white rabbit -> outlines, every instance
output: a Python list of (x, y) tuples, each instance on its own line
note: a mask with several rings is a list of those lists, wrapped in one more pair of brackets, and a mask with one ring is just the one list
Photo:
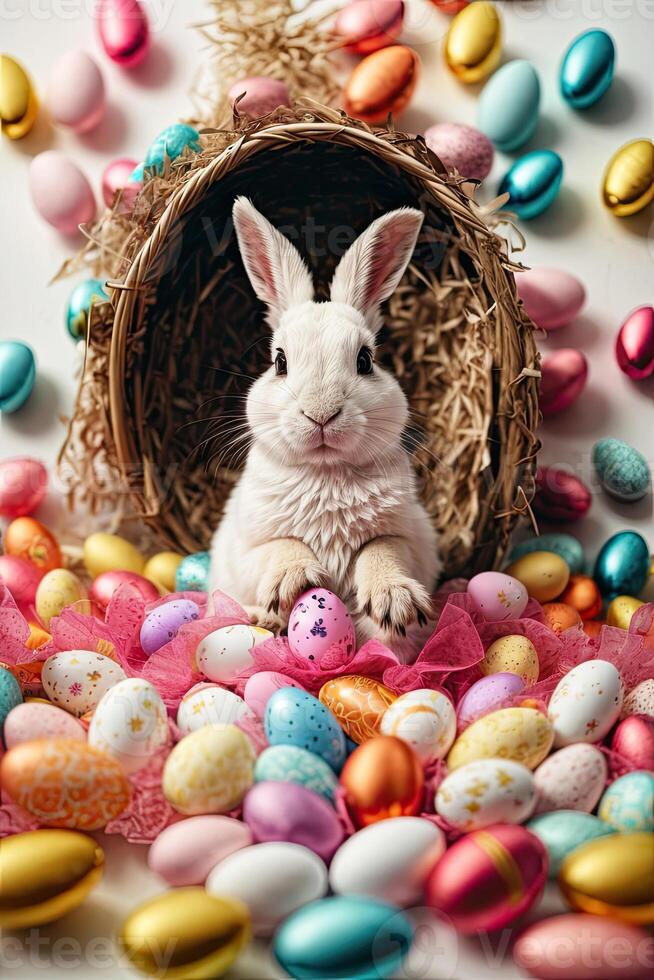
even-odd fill
[(268, 305), (267, 319), (272, 330), (271, 367), (253, 383), (247, 398), (247, 419), (252, 441), (244, 471), (232, 493), (211, 546), (211, 586), (232, 595), (248, 609), (254, 623), (271, 629), (284, 626), (297, 595), (313, 586), (327, 586), (342, 598), (354, 616), (359, 642), (376, 635), (405, 659), (415, 656), (430, 630), (431, 594), (440, 568), (435, 531), (426, 512), (418, 500), (412, 463), (400, 440), (410, 412), (398, 381), (374, 362), (375, 336), (381, 324), (379, 306), (396, 288), (411, 258), (423, 220), (422, 212), (404, 207), (376, 219), (341, 258), (333, 277), (329, 302), (314, 302), (314, 286), (307, 266), (295, 247), (243, 196), (234, 203), (234, 222), (243, 261), (256, 295)]

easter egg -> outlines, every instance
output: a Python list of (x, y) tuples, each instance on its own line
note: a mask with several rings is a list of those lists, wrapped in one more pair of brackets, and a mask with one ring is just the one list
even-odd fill
[(78, 720), (71, 714), (52, 704), (41, 702), (19, 704), (11, 710), (5, 721), (3, 733), (6, 748), (10, 749), (19, 744), (37, 739), (63, 738), (86, 742), (86, 732)]
[(208, 580), (210, 564), (210, 556), (208, 552), (199, 552), (184, 557), (177, 567), (175, 578), (175, 591), (208, 591)]
[(147, 603), (154, 602), (160, 598), (159, 592), (155, 585), (147, 579), (137, 573), (126, 571), (106, 571), (97, 576), (94, 580), (89, 591), (89, 598), (95, 602), (103, 611), (108, 606), (115, 592), (123, 585), (129, 584), (136, 588)]
[(528, 594), (541, 603), (550, 601), (558, 597), (566, 587), (568, 583), (570, 572), (566, 562), (558, 555), (553, 553), (540, 551), (530, 553), (511, 563), (505, 573), (520, 581), (527, 590)]
[(606, 624), (602, 621), (584, 621), (582, 628), (584, 633), (593, 640), (596, 640), (600, 637), (602, 628)]
[(412, 944), (415, 927), (397, 907), (367, 897), (351, 896), (332, 896), (311, 903), (295, 912), (281, 925), (274, 938), (273, 945), (274, 956), (284, 971), (292, 978), (311, 978), (315, 980), (332, 980), (336, 977), (347, 977), (351, 980), (365, 980), (372, 977), (383, 978), (396, 975)]
[(592, 29), (584, 32), (574, 39), (565, 53), (560, 70), (560, 89), (563, 97), (574, 109), (584, 109), (596, 103), (605, 93), (611, 84), (613, 77), (615, 57), (615, 47), (612, 37), (606, 32), (599, 29)]
[[(612, 736), (611, 749), (638, 769), (654, 771), (654, 719), (648, 715), (633, 715), (619, 722)], [(654, 830), (654, 824), (651, 829)]]
[(42, 218), (64, 235), (75, 235), (80, 225), (91, 223), (96, 215), (96, 203), (90, 183), (75, 163), (63, 154), (54, 150), (47, 150), (34, 157), (29, 168), (29, 189), (33, 205)]
[(0, 91), (0, 117), (2, 133), (12, 140), (19, 139), (28, 134), (32, 127), (38, 113), (38, 101), (28, 74), (20, 63), (6, 54), (1, 54), (0, 59), (0, 71), (2, 78), (2, 87)]
[(345, 833), (333, 807), (321, 796), (296, 783), (259, 782), (247, 794), (243, 802), (243, 819), (251, 831), (255, 842), (284, 841), (304, 846), (314, 852), (325, 862), (329, 861), (343, 840)]
[(562, 602), (552, 602), (543, 604), (542, 609), (546, 623), (557, 635), (562, 633), (566, 630), (581, 625), (582, 621), (580, 614), (573, 606)]
[(457, 707), (457, 721), (459, 732), (482, 716), (511, 704), (518, 695), (524, 690), (525, 684), (523, 679), (512, 673), (498, 672), (482, 678), (474, 683), (467, 691), (461, 699)]
[(261, 671), (250, 676), (245, 684), (243, 695), (245, 701), (257, 717), (263, 718), (268, 700), (280, 688), (293, 687), (303, 691), (302, 687), (298, 682), (286, 675), (276, 671)]
[(497, 8), (486, 0), (478, 0), (464, 8), (453, 18), (445, 39), (445, 60), (448, 67), (461, 82), (472, 84), (482, 81), (492, 73), (499, 63), (501, 54), (502, 34), (501, 22)]
[(545, 551), (557, 554), (565, 561), (573, 575), (583, 573), (585, 566), (585, 557), (582, 545), (577, 538), (565, 533), (551, 532), (529, 538), (516, 544), (513, 548), (510, 555), (510, 561), (514, 561), (521, 557), (534, 551)]
[(394, 736), (408, 743), (421, 761), (443, 758), (450, 748), (456, 735), (456, 717), (453, 705), (449, 698), (439, 691), (427, 689), (417, 689), (404, 694), (394, 700), (381, 719), (380, 729), (381, 735)]
[(230, 626), (222, 627), (205, 636), (198, 645), (195, 656), (198, 670), (210, 680), (221, 683), (231, 683), (242, 671), (251, 666), (254, 661), (250, 651), (274, 635), (268, 630), (248, 625), (237, 624)]
[(491, 758), (510, 759), (534, 770), (548, 754), (553, 741), (553, 731), (550, 722), (540, 711), (529, 707), (510, 707), (500, 709), (482, 717), (470, 725), (458, 736), (447, 758), (448, 769), (453, 770), (478, 759)]
[(149, 47), (149, 28), (144, 6), (137, 0), (101, 0), (96, 9), (96, 21), (101, 42), (108, 57), (122, 67), (131, 68), (141, 63), (147, 54)]
[(604, 204), (617, 217), (631, 216), (645, 208), (654, 198), (654, 143), (651, 139), (643, 138), (630, 141), (619, 148), (610, 160), (604, 173), (602, 191)]
[(421, 899), (425, 881), (432, 866), (444, 853), (446, 845), (444, 833), (432, 821), (419, 817), (404, 816), (384, 820), (359, 830), (341, 845), (332, 860), (329, 873), (329, 883), (334, 894), (368, 896), (404, 907), (416, 904)]
[(632, 833), (642, 831), (654, 831), (654, 772), (637, 770), (628, 773), (613, 782), (606, 790), (601, 799), (598, 810), (598, 816), (612, 827), (623, 833)]
[(60, 549), (54, 537), (44, 525), (32, 517), (25, 516), (17, 518), (10, 523), (6, 529), (4, 537), (4, 546), (6, 554), (21, 558), (32, 563), (44, 573), (61, 567), (62, 558)]
[(535, 810), (536, 814), (559, 810), (572, 810), (590, 813), (595, 807), (604, 789), (607, 776), (607, 764), (604, 756), (597, 746), (585, 743), (569, 745), (555, 752), (539, 765), (534, 774), (535, 783), (538, 793), (538, 800)]
[(297, 600), (289, 618), (288, 639), (291, 650), (297, 655), (319, 664), (326, 653), (334, 647), (346, 655), (354, 654), (356, 643), (353, 623), (343, 602), (329, 590), (319, 588), (307, 591)]
[(117, 535), (100, 532), (96, 532), (85, 539), (83, 547), (83, 556), (85, 565), (89, 575), (95, 577), (106, 571), (122, 570), (142, 574), (145, 562), (143, 557), (135, 547), (125, 539)]
[(281, 106), (290, 106), (291, 102), (289, 91), (285, 83), (276, 79), (260, 76), (255, 76), (239, 80), (232, 84), (228, 90), (228, 99), (240, 116), (253, 119), (269, 114)]
[(86, 597), (86, 591), (77, 576), (67, 569), (55, 568), (45, 574), (39, 583), (36, 591), (35, 604), (36, 611), (43, 624), (47, 627), (53, 617), (59, 616), (65, 607)]
[(393, 43), (401, 32), (404, 18), (404, 3), (400, 0), (354, 0), (340, 10), (334, 20), (333, 32), (344, 41), (343, 47), (347, 51), (355, 54), (366, 55)]
[(573, 348), (561, 348), (545, 356), (541, 363), (541, 375), (540, 408), (543, 416), (547, 418), (566, 410), (579, 396), (586, 385), (588, 374), (588, 364), (583, 352)]
[(482, 181), (488, 176), (492, 167), (494, 152), (492, 143), (484, 133), (473, 127), (459, 123), (439, 123), (429, 127), (424, 134), (426, 144), (438, 157), (447, 169), (455, 169), (466, 178)]
[(651, 376), (654, 371), (654, 306), (641, 306), (632, 311), (623, 322), (619, 330), (616, 342), (616, 359), (621, 370), (633, 380), (639, 381)]
[(314, 852), (298, 844), (279, 841), (272, 841), (243, 848), (226, 857), (210, 872), (205, 885), (208, 894), (227, 895), (243, 902), (249, 910), (254, 934), (268, 937), (281, 922), (296, 910), (324, 896), (328, 889), (328, 876), (325, 864)]
[(654, 718), (654, 679), (650, 678), (643, 681), (634, 688), (626, 695), (624, 699), (620, 718), (624, 718), (630, 715), (639, 714), (644, 714)]
[(588, 576), (576, 574), (571, 576), (566, 588), (560, 597), (560, 601), (575, 609), (583, 620), (592, 619), (599, 615), (602, 609), (602, 597), (594, 580)]
[(43, 500), (47, 492), (48, 480), (47, 470), (41, 462), (30, 457), (14, 457), (0, 461), (0, 516), (10, 519), (31, 514)]
[(619, 500), (627, 502), (640, 500), (647, 492), (651, 483), (649, 466), (644, 456), (624, 441), (612, 438), (604, 438), (594, 444), (592, 457), (593, 465), (602, 486), (607, 493)]
[(614, 834), (589, 842), (572, 852), (564, 861), (559, 872), (558, 883), (565, 899), (572, 908), (597, 915), (605, 915), (622, 921), (644, 924), (654, 923), (654, 833), (631, 833), (627, 834)]
[(66, 327), (71, 337), (75, 340), (86, 339), (88, 331), (91, 308), (110, 301), (101, 279), (89, 278), (75, 286), (69, 297), (65, 315)]
[(281, 688), (269, 698), (266, 708), (264, 722), (265, 731), (270, 745), (294, 745), (315, 753), (327, 762), (335, 771), (339, 771), (345, 759), (345, 737), (343, 731), (330, 711), (318, 700), (306, 692), (293, 688)]
[(478, 611), (487, 621), (494, 622), (520, 618), (528, 603), (528, 593), (523, 584), (508, 574), (497, 572), (483, 572), (476, 575), (468, 582), (467, 591), (472, 598)]
[(201, 148), (199, 132), (188, 124), (176, 123), (165, 128), (149, 146), (144, 161), (144, 166), (160, 174), (164, 172), (166, 159), (172, 161), (178, 158), (186, 151), (197, 154)]
[(231, 725), (206, 725), (184, 737), (177, 743), (166, 760), (163, 772), (162, 786), (165, 797), (178, 812), (189, 815), (208, 813), (226, 813), (237, 807), (252, 784), (255, 755), (250, 741), (240, 729)]
[(611, 600), (607, 609), (607, 614), (606, 621), (608, 625), (622, 629), (628, 630), (630, 625), (631, 620), (634, 614), (640, 607), (644, 605), (643, 601), (632, 596), (620, 595)]
[(623, 683), (619, 672), (613, 664), (607, 661), (596, 659), (581, 663), (568, 672), (557, 685), (551, 697), (548, 708), (548, 716), (554, 729), (554, 744), (559, 747), (578, 742), (599, 742), (604, 738), (619, 717), (624, 693)]
[(412, 49), (398, 44), (374, 52), (363, 59), (354, 70), (345, 87), (343, 98), (344, 109), (349, 115), (371, 124), (384, 122), (389, 114), (400, 115), (409, 104), (417, 83), (420, 71), (420, 59)]
[(84, 51), (78, 49), (66, 52), (56, 60), (50, 74), (47, 90), (47, 105), (51, 116), (55, 123), (67, 127), (79, 133), (87, 132), (97, 126), (105, 112), (105, 89), (103, 76), (98, 66), (92, 57)]
[(455, 842), (435, 865), (427, 881), (426, 892), (426, 903), (444, 917), (460, 932), (467, 933), (504, 928), (534, 905), (542, 892), (547, 876), (547, 854), (544, 846), (536, 836), (520, 826), (497, 824), (481, 830), (474, 831)]
[(101, 181), (102, 196), (106, 206), (110, 208), (114, 206), (116, 195), (121, 192), (121, 205), (127, 208), (132, 207), (136, 194), (134, 190), (135, 185), (130, 183), (130, 177), (138, 164), (135, 159), (122, 157), (110, 161), (103, 171)]
[(573, 522), (582, 518), (591, 507), (591, 492), (579, 478), (565, 469), (549, 466), (538, 467), (536, 483), (537, 490), (531, 506), (538, 518), (546, 521)]
[(45, 660), (41, 674), (41, 678), (44, 690), (52, 703), (79, 717), (86, 713), (95, 709), (106, 692), (121, 681), (125, 680), (125, 674), (121, 666), (109, 657), (84, 650), (69, 650), (52, 655)]
[(156, 689), (152, 684), (139, 678), (128, 678), (115, 685), (106, 692), (95, 709), (88, 731), (88, 744), (102, 751), (119, 761), (125, 771), (131, 774), (148, 764), (154, 754), (164, 746), (168, 739), (168, 723), (166, 709)]
[(359, 744), (379, 734), (380, 724), (385, 711), (396, 699), (396, 695), (379, 682), (369, 678), (356, 675), (343, 675), (326, 682), (319, 691), (319, 699), (338, 721), (341, 727), (348, 737)]
[(38, 586), (43, 576), (43, 572), (29, 561), (9, 555), (0, 555), (0, 579), (4, 583), (11, 593), (18, 606), (25, 611), (35, 604)]
[(533, 219), (550, 207), (558, 194), (563, 178), (563, 161), (557, 153), (548, 149), (538, 149), (525, 154), (514, 163), (501, 180), (498, 190), (499, 196), (508, 192), (509, 198), (505, 206), (524, 220)]
[(481, 759), (460, 767), (446, 777), (437, 790), (435, 802), (436, 812), (452, 827), (462, 832), (477, 830), (495, 823), (521, 823), (532, 814), (536, 801), (536, 789), (533, 774), (525, 766), (507, 759)]
[(317, 755), (302, 748), (290, 745), (277, 745), (266, 748), (258, 757), (255, 764), (254, 775), (254, 783), (275, 781), (296, 783), (324, 797), (328, 802), (333, 802), (338, 782), (336, 775), (329, 765)]
[(231, 724), (248, 717), (252, 717), (252, 712), (241, 698), (233, 692), (214, 684), (201, 683), (191, 688), (182, 699), (179, 705), (176, 718), (177, 725), (183, 734), (188, 734), (206, 725)]
[(636, 532), (627, 530), (616, 533), (604, 543), (597, 558), (593, 576), (603, 596), (611, 599), (622, 594), (633, 596), (638, 595), (648, 578), (650, 566), (650, 557), (649, 546), (642, 536)]
[[(209, 895), (202, 887), (187, 887), (166, 892), (149, 899), (132, 912), (122, 924), (117, 939), (120, 948), (133, 967), (142, 973), (172, 980), (211, 980), (226, 972), (249, 941), (250, 935), (249, 913), (243, 903), (234, 898)], [(162, 969), (162, 951), (166, 949), (175, 951), (170, 967)]]
[(369, 740), (358, 747), (348, 758), (343, 768), (340, 779), (344, 791), (347, 808), (354, 825), (359, 828), (391, 817), (412, 816), (420, 812), (423, 800), (424, 776), (420, 761), (411, 747), (403, 740), (394, 736), (381, 735)]
[(41, 739), (20, 744), (9, 750), (3, 758), (0, 767), (3, 789), (11, 799), (46, 826), (92, 831), (101, 829), (123, 811), (129, 802), (131, 790), (127, 777), (118, 762), (94, 748), (80, 741), (60, 738)]
[(480, 667), (484, 674), (507, 673), (518, 675), (524, 682), (526, 686), (536, 683), (539, 673), (539, 663), (536, 649), (527, 637), (520, 635), (511, 635), (498, 638), (488, 648)]
[(162, 877), (173, 887), (204, 884), (208, 874), (218, 863), (235, 851), (253, 844), (250, 830), (242, 821), (226, 816), (211, 814), (191, 817), (169, 825), (155, 839), (148, 851), (148, 865), (151, 870)]
[(148, 613), (143, 622), (140, 632), (140, 643), (144, 652), (149, 656), (173, 639), (183, 625), (198, 619), (200, 615), (200, 609), (196, 603), (188, 599), (172, 599), (159, 605)]
[(22, 703), (23, 699), (20, 686), (13, 674), (7, 669), (0, 667), (0, 733), (4, 736), (3, 729), (7, 717), (11, 711)]
[(36, 374), (36, 367), (35, 356), (30, 346), (22, 342), (14, 340), (0, 340), (0, 412), (10, 414), (22, 407), (30, 396), (35, 382)]
[(518, 294), (529, 316), (537, 327), (548, 331), (558, 329), (570, 323), (583, 307), (586, 299), (586, 291), (580, 280), (567, 270), (543, 266), (535, 266), (528, 270), (514, 273)]
[(169, 551), (157, 553), (147, 560), (142, 570), (142, 574), (156, 585), (162, 590), (171, 592), (175, 590), (175, 584), (176, 572), (183, 556), (175, 552)]
[(478, 105), (478, 122), (480, 130), (502, 151), (507, 152), (516, 150), (530, 139), (537, 125), (540, 100), (540, 84), (538, 75), (530, 62), (523, 60), (515, 60), (506, 63), (494, 73), (483, 88)]
[(615, 829), (589, 812), (562, 809), (557, 811), (542, 813), (533, 817), (526, 825), (528, 830), (539, 838), (547, 850), (549, 861), (549, 878), (556, 877), (564, 860), (574, 851), (589, 841), (615, 833)]

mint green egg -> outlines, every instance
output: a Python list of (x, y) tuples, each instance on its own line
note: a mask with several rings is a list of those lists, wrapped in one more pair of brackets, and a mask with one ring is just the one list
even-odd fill
[(547, 850), (549, 858), (549, 874), (551, 878), (556, 877), (562, 863), (567, 856), (582, 845), (594, 839), (616, 833), (614, 828), (594, 815), (574, 810), (561, 810), (539, 815), (529, 820), (525, 826), (541, 840)]
[(86, 339), (89, 313), (92, 305), (96, 305), (110, 301), (105, 291), (103, 283), (99, 279), (91, 278), (80, 283), (73, 289), (68, 301), (65, 317), (66, 327), (71, 337), (75, 340)]
[(32, 348), (23, 342), (15, 340), (0, 340), (0, 411), (9, 414), (18, 410), (27, 400), (31, 394), (36, 376), (36, 362)]
[(649, 490), (651, 479), (649, 466), (644, 456), (637, 450), (624, 441), (614, 438), (605, 438), (595, 443), (592, 455), (592, 461), (600, 482), (605, 491), (622, 502), (634, 502), (643, 498)]
[(572, 574), (581, 574), (585, 572), (586, 562), (583, 548), (579, 540), (570, 534), (555, 532), (551, 532), (529, 538), (515, 545), (510, 554), (510, 562), (536, 551), (543, 551), (555, 553), (561, 557), (568, 565)]
[(537, 72), (529, 62), (524, 60), (514, 60), (502, 66), (488, 80), (481, 93), (478, 106), (478, 128), (501, 150), (507, 152), (516, 150), (530, 139), (536, 127), (538, 121), (540, 98), (540, 84)]
[(620, 777), (607, 788), (600, 801), (598, 812), (599, 817), (615, 829), (622, 832), (654, 832), (654, 773), (647, 770), (637, 770)]
[(208, 591), (208, 584), (210, 565), (210, 556), (208, 552), (199, 552), (186, 556), (177, 567), (175, 577), (175, 588), (176, 592), (191, 591)]
[(333, 770), (322, 758), (301, 747), (289, 745), (276, 745), (265, 749), (257, 758), (254, 770), (254, 782), (272, 781), (296, 783), (323, 796), (328, 802), (333, 803), (338, 780)]

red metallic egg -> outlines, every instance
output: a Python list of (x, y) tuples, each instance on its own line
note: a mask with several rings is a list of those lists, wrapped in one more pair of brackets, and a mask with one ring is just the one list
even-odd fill
[(356, 827), (360, 828), (390, 817), (417, 815), (421, 810), (423, 801), (424, 777), (422, 766), (416, 754), (406, 742), (394, 736), (377, 736), (361, 744), (348, 758), (341, 772), (340, 781), (345, 791), (345, 800), (349, 814)]
[(32, 514), (42, 501), (47, 491), (48, 478), (47, 471), (43, 464), (37, 460), (29, 457), (15, 457), (0, 462), (0, 516), (11, 519), (22, 516)]
[(347, 40), (344, 49), (355, 54), (366, 55), (392, 44), (401, 32), (404, 15), (404, 0), (354, 0), (340, 10), (335, 20), (334, 27), (335, 34)]
[(577, 477), (568, 471), (559, 468), (545, 466), (538, 469), (536, 494), (532, 504), (532, 509), (537, 517), (546, 521), (561, 522), (573, 522), (582, 518), (588, 511), (591, 505), (591, 493), (587, 486)]
[(648, 715), (640, 714), (629, 716), (619, 723), (614, 732), (611, 744), (612, 749), (639, 769), (654, 771), (654, 718)]
[(630, 313), (620, 328), (616, 343), (616, 359), (621, 370), (633, 380), (642, 380), (654, 374), (654, 306), (642, 306)]
[(578, 398), (586, 384), (588, 373), (588, 363), (582, 352), (572, 348), (564, 348), (553, 352), (543, 359), (541, 367), (540, 409), (545, 418), (555, 415), (565, 410)]
[(146, 602), (152, 602), (160, 598), (160, 593), (154, 584), (144, 577), (134, 572), (114, 570), (102, 573), (95, 578), (90, 588), (89, 593), (90, 598), (103, 610), (107, 607), (114, 593), (121, 585), (128, 583), (136, 587)]

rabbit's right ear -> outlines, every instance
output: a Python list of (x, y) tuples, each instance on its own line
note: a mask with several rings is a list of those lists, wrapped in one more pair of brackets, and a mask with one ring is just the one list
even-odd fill
[(280, 316), (289, 307), (313, 300), (314, 296), (314, 287), (307, 265), (293, 244), (273, 226), (254, 206), (247, 197), (241, 196), (235, 200), (233, 208), (233, 220), (242, 258), (249, 278), (256, 294), (269, 308), (268, 322), (274, 327)]

